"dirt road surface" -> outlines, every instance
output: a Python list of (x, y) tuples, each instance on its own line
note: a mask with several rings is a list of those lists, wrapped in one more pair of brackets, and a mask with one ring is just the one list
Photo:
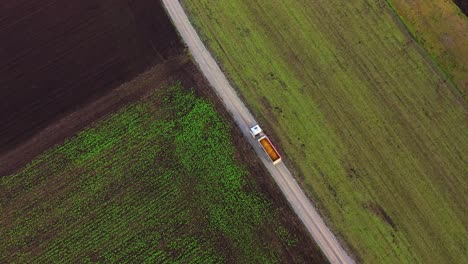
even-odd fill
[(274, 166), (264, 153), (258, 143), (249, 135), (249, 128), (257, 123), (255, 119), (233, 89), (217, 64), (200, 39), (190, 22), (179, 1), (173, 0), (163, 0), (164, 5), (170, 17), (190, 51), (195, 61), (225, 106), (232, 116), (246, 138), (253, 147), (289, 202), (291, 206), (302, 221), (311, 235), (320, 247), (331, 263), (354, 263), (354, 261), (339, 244), (336, 238), (325, 224), (286, 166), (282, 163)]

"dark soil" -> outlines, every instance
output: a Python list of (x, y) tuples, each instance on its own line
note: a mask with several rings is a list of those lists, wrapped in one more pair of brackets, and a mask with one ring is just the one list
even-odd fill
[(0, 154), (0, 177), (8, 175), (13, 173), (21, 168), (42, 152), (57, 144), (61, 143), (67, 138), (72, 136), (93, 122), (117, 110), (124, 105), (138, 100), (155, 90), (164, 86), (169, 82), (186, 78), (188, 71), (183, 68), (190, 67), (190, 62), (186, 55), (179, 55), (164, 62), (156, 65), (138, 76), (131, 81), (123, 84), (115, 88), (109, 93), (84, 105), (56, 120), (52, 122), (46, 127), (32, 136), (18, 144), (13, 148)]
[(468, 15), (468, 1), (466, 0), (453, 0), (456, 5), (460, 8), (465, 15)]
[(398, 230), (398, 228), (396, 224), (393, 220), (387, 213), (380, 205), (375, 203), (370, 203), (372, 204), (367, 204), (365, 207), (382, 220), (389, 225), (395, 230)]
[(132, 78), (150, 66), (160, 63), (183, 50), (177, 35), (158, 0), (71, 0), (67, 1), (47, 0), (2, 0), (0, 6), (0, 153), (11, 149), (66, 113), (72, 111), (86, 102), (101, 96), (117, 85)]

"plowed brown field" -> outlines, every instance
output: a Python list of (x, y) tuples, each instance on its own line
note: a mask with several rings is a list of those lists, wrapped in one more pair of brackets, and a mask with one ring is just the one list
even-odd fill
[(67, 1), (45, 0), (5, 0), (0, 2), (0, 154), (13, 148), (55, 120), (88, 101), (97, 98), (124, 81), (129, 80), (149, 67), (164, 61), (182, 50), (176, 34), (158, 1), (102, 0), (73, 0)]
[(465, 15), (468, 14), (468, 2), (467, 2), (464, 0), (454, 0), (454, 1), (459, 7), (463, 12)]

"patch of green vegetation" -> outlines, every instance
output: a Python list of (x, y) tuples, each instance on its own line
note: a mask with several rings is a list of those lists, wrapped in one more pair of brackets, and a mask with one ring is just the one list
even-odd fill
[(406, 26), (416, 39), (430, 54), (454, 82), (462, 93), (465, 93), (465, 99), (468, 86), (468, 77), (467, 73), (468, 69), (468, 41), (467, 37), (468, 27), (468, 18), (453, 1), (435, 0), (431, 1), (419, 0), (408, 1), (404, 0), (386, 0), (397, 13)]
[(344, 239), (353, 250), (356, 257), (366, 263), (464, 263), (467, 257), (465, 200), (467, 187), (466, 166), (468, 162), (467, 105), (457, 90), (421, 52), (414, 41), (398, 24), (394, 13), (384, 1), (356, 0), (351, 1), (333, 0), (273, 0), (269, 1), (249, 0), (216, 1), (204, 0), (185, 0), (184, 4), (194, 24), (255, 115), (278, 142), (285, 154), (285, 161), (297, 169), (304, 189), (312, 196), (336, 233)]
[[(296, 238), (279, 219), (278, 210), (251, 186), (255, 185), (248, 177), (249, 172), (236, 161), (229, 125), (221, 118), (210, 103), (185, 90), (178, 84), (156, 93), (149, 99), (129, 106), (86, 129), (64, 143), (46, 152), (17, 174), (0, 178), (0, 262), (49, 263), (93, 262), (110, 263), (132, 262), (137, 263), (218, 263), (227, 261), (239, 263), (273, 263), (282, 260)], [(281, 230), (281, 234), (276, 234), (275, 230)], [(304, 259), (308, 256), (296, 256)]]

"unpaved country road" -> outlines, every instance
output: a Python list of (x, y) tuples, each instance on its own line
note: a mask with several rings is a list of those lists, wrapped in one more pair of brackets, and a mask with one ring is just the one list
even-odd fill
[(285, 165), (281, 163), (275, 166), (266, 156), (258, 143), (250, 135), (249, 128), (257, 123), (253, 116), (238, 96), (217, 64), (200, 39), (198, 35), (189, 21), (187, 16), (178, 0), (163, 0), (164, 5), (169, 15), (190, 51), (200, 69), (224, 104), (227, 109), (232, 115), (235, 121), (240, 128), (243, 134), (254, 148), (260, 158), (278, 185), (292, 207), (331, 263), (354, 263), (353, 259), (349, 257), (345, 250), (340, 245), (335, 237), (325, 224), (290, 172)]

